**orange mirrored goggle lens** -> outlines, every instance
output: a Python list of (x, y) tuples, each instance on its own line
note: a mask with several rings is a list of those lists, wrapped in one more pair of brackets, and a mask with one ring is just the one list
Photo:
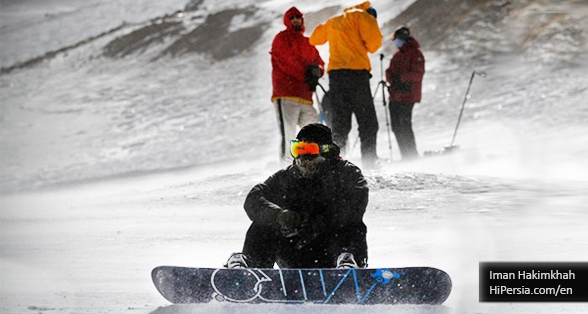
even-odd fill
[(324, 152), (328, 152), (328, 145), (320, 145), (316, 143), (311, 143), (303, 142), (295, 140), (291, 140), (291, 153), (292, 157), (297, 158), (301, 155), (318, 155)]

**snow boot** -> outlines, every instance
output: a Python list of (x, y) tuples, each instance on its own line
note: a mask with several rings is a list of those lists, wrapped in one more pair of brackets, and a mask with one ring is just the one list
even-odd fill
[(345, 252), (346, 253), (341, 253), (337, 259), (337, 264), (336, 268), (341, 269), (359, 268), (359, 267), (354, 258), (353, 254)]
[(230, 257), (227, 262), (224, 266), (227, 268), (232, 269), (238, 269), (249, 268), (247, 261), (248, 260), (247, 256), (242, 253), (233, 253)]

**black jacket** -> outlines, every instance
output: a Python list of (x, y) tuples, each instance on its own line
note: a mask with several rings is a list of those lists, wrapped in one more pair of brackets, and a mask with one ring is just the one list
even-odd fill
[(244, 205), (245, 210), (248, 216), (254, 223), (279, 227), (276, 219), (279, 212), (283, 209), (291, 210), (301, 213), (306, 213), (311, 217), (318, 215), (322, 216), (327, 224), (329, 229), (333, 230), (353, 225), (361, 225), (365, 228), (362, 220), (368, 203), (369, 189), (360, 169), (353, 164), (340, 158), (335, 160), (330, 160), (325, 170), (314, 179), (303, 178), (296, 166), (290, 166), (286, 169), (278, 171), (264, 182), (253, 187), (246, 199)]

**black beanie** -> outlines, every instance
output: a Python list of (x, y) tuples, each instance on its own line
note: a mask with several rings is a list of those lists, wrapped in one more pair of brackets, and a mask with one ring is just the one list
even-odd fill
[(329, 150), (320, 154), (327, 159), (335, 160), (339, 158), (340, 149), (333, 141), (331, 128), (319, 123), (307, 125), (300, 130), (297, 136), (297, 140), (307, 142), (311, 142), (316, 143), (321, 145), (328, 144), (329, 146)]
[(313, 124), (310, 124), (303, 127), (298, 133), (297, 138), (299, 141), (310, 142), (321, 144), (333, 144), (332, 133), (330, 128), (322, 124), (317, 123)]
[(394, 39), (398, 39), (405, 40), (409, 38), (410, 38), (410, 32), (408, 28), (406, 27), (402, 27), (398, 29), (397, 29), (394, 34)]

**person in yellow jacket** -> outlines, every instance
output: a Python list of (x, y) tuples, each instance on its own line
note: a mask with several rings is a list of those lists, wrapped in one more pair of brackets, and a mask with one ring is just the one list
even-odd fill
[(345, 150), (347, 138), (352, 126), (352, 114), (356, 116), (361, 144), (362, 165), (368, 169), (377, 166), (377, 154), (376, 150), (378, 123), (370, 88), (371, 66), (367, 53), (374, 53), (381, 47), (383, 38), (376, 19), (377, 13), (367, 0), (359, 5), (345, 9), (343, 14), (331, 17), (323, 24), (318, 25), (309, 38), (310, 44), (315, 46), (329, 43), (330, 56), (327, 71), (329, 79), (330, 110), (332, 114), (331, 126), (335, 143)]

